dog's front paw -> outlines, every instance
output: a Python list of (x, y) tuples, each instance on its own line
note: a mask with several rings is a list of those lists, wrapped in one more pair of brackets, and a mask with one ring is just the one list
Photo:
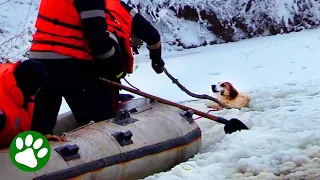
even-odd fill
[(218, 110), (222, 110), (223, 108), (219, 105), (215, 103), (209, 103), (211, 104), (206, 104), (207, 108), (215, 109)]

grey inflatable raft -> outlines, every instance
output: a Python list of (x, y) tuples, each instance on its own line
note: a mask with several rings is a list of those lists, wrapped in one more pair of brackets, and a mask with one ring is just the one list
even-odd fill
[(34, 173), (23, 172), (15, 167), (10, 160), (8, 149), (0, 150), (0, 171), (1, 179), (27, 180), (28, 179), (50, 179), (54, 180), (63, 179), (83, 179), (87, 180), (92, 179), (115, 180), (122, 179), (127, 180), (143, 178), (152, 174), (168, 170), (178, 164), (187, 160), (195, 155), (201, 149), (201, 132), (196, 122), (192, 121), (187, 114), (179, 109), (143, 98), (132, 100), (125, 104), (123, 110), (119, 112), (117, 117), (106, 121), (95, 123), (93, 122), (85, 126), (79, 127), (73, 117), (71, 112), (63, 114), (58, 117), (58, 122), (54, 130), (56, 134), (64, 134), (69, 142), (51, 142), (51, 157), (47, 165), (40, 170)]

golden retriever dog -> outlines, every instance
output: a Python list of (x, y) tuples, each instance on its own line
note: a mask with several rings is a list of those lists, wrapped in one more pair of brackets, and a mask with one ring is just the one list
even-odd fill
[[(220, 82), (216, 85), (212, 85), (211, 88), (212, 92), (216, 95), (216, 97), (221, 103), (230, 107), (231, 108), (240, 109), (243, 107), (249, 107), (249, 103), (250, 99), (247, 95), (240, 93), (235, 89), (231, 83), (227, 82)], [(207, 107), (219, 110), (223, 109), (221, 106), (212, 101), (209, 102), (211, 103), (207, 103)]]

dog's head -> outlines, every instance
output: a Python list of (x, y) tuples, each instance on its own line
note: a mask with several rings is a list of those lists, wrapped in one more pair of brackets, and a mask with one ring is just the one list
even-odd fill
[(220, 82), (216, 85), (212, 85), (211, 88), (213, 92), (213, 93), (218, 94), (222, 96), (227, 97), (230, 99), (235, 99), (238, 95), (238, 91), (234, 88), (232, 84), (228, 82)]

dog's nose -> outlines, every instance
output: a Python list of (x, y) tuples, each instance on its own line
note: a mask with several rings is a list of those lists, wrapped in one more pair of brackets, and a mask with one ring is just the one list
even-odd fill
[(211, 87), (213, 92), (215, 93), (220, 92), (216, 89), (216, 85), (212, 85)]

